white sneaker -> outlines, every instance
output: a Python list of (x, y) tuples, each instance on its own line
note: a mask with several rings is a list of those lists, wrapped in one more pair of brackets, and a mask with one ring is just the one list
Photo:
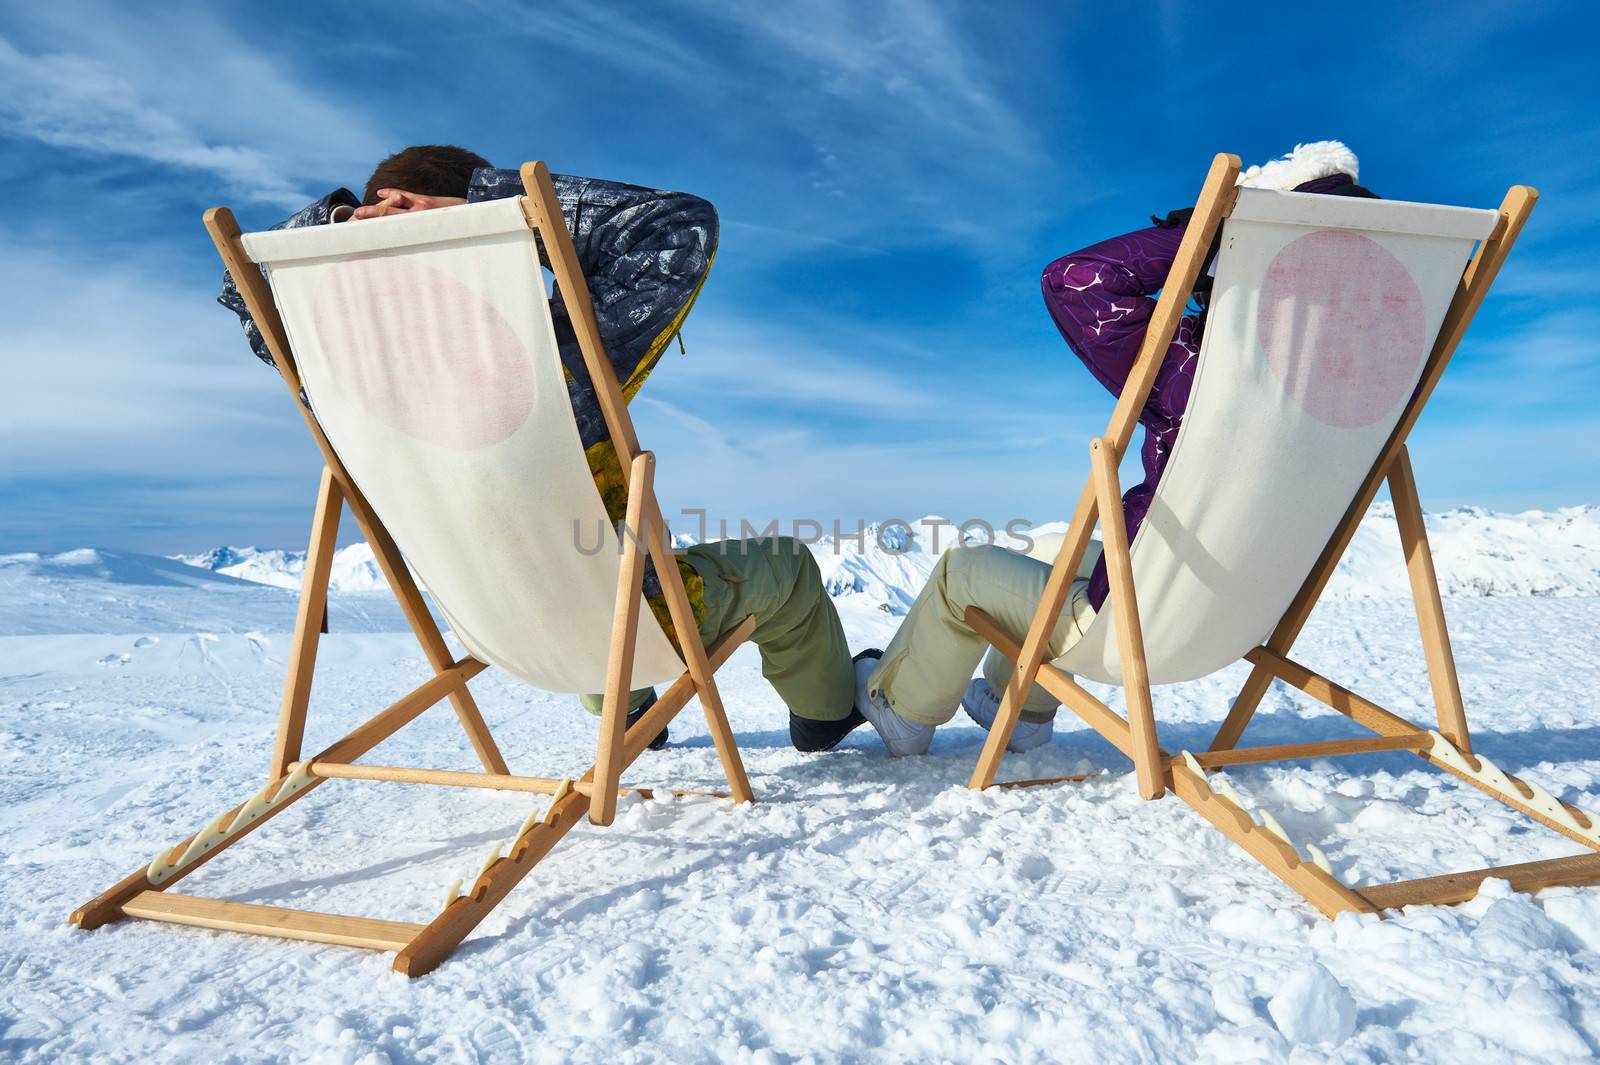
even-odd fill
[(877, 732), (892, 756), (922, 755), (928, 751), (936, 726), (919, 724), (905, 720), (895, 712), (881, 692), (869, 695), (867, 689), (868, 679), (878, 664), (878, 658), (863, 657), (854, 662), (856, 673), (856, 706)]
[[(962, 706), (967, 715), (986, 731), (991, 730), (1002, 699), (982, 676), (970, 683), (962, 699)], [(1050, 742), (1052, 738), (1054, 719), (1042, 722), (1018, 721), (1007, 744), (1007, 750), (1016, 753), (1022, 753)]]

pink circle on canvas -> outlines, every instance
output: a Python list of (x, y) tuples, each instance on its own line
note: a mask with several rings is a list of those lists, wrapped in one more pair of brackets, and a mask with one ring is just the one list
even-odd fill
[(522, 426), (534, 406), (536, 391), (529, 353), (511, 326), (492, 304), (451, 275), (403, 256), (383, 256), (345, 260), (330, 270), (314, 304), (314, 326), (340, 384), (374, 416), (404, 434), (453, 450), (477, 450), (506, 440)]
[(1293, 240), (1278, 253), (1266, 271), (1258, 312), (1259, 337), (1269, 364), (1292, 398), (1314, 419), (1342, 429), (1371, 425), (1390, 413), (1414, 386), (1426, 346), (1425, 319), (1421, 293), (1406, 267), (1378, 243), (1363, 235), (1337, 231), (1318, 231)]

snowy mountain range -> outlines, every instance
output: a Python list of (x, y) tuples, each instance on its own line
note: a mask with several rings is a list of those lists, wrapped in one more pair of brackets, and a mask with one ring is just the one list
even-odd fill
[[(1451, 596), (1555, 596), (1600, 595), (1600, 506), (1590, 505), (1506, 515), (1471, 506), (1429, 515), (1427, 523), (1442, 590)], [(830, 538), (812, 546), (828, 589), (836, 597), (859, 597), (885, 612), (898, 615), (906, 612), (942, 552), (954, 542), (955, 532), (948, 522), (929, 516), (911, 524), (867, 525), (864, 543), (850, 536), (836, 543)], [(1392, 505), (1379, 502), (1370, 510), (1328, 590), (1328, 597), (1340, 599), (1402, 598), (1410, 594)], [(287, 588), (298, 588), (305, 563), (304, 552), (248, 547), (221, 547), (200, 555), (174, 555), (172, 560), (241, 580)], [(385, 583), (366, 543), (340, 548), (333, 561), (332, 588), (339, 592), (383, 591)], [(1035, 533), (1064, 532), (1063, 524), (1041, 525)]]
[[(174, 561), (239, 579), (284, 588), (299, 589), (307, 559), (304, 551), (223, 546), (198, 555), (181, 555), (169, 556)], [(385, 590), (387, 586), (369, 546), (364, 541), (335, 551), (331, 570), (330, 587), (337, 592), (368, 592)]]
[[(304, 552), (224, 546), (200, 555), (164, 557), (106, 549), (0, 555), (0, 633), (175, 631), (195, 624), (214, 632), (286, 631), (293, 626), (295, 597), (305, 565)], [(1428, 516), (1429, 531), (1444, 594), (1456, 597), (1549, 597), (1600, 596), (1600, 506), (1501, 515), (1478, 508), (1464, 508)], [(867, 528), (864, 542), (851, 537), (812, 545), (828, 591), (851, 613), (900, 616), (908, 610), (939, 557), (956, 539), (950, 524), (930, 519)], [(1392, 508), (1380, 503), (1367, 515), (1326, 596), (1340, 600), (1404, 599), (1409, 590)], [(332, 566), (332, 623), (342, 631), (385, 631), (405, 624), (386, 589), (369, 547), (361, 542), (338, 550)], [(1064, 531), (1058, 524), (1032, 530), (1037, 534)]]

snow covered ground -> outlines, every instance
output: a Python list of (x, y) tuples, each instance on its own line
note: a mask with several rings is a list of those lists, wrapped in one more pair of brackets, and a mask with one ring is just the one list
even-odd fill
[[(1600, 886), (1511, 896), (1491, 882), (1471, 904), (1327, 922), (1178, 801), (1139, 802), (1122, 758), (1064, 716), (1053, 746), (1006, 760), (1004, 777), (1105, 771), (1087, 783), (973, 794), (963, 788), (983, 735), (962, 718), (939, 732), (929, 757), (892, 762), (866, 729), (830, 755), (803, 757), (788, 746), (784, 715), (748, 647), (735, 654), (720, 682), (760, 802), (741, 809), (713, 799), (626, 800), (612, 829), (580, 825), (436, 974), (413, 982), (389, 972), (390, 956), (129, 921), (86, 934), (66, 927), (67, 912), (259, 786), (265, 770), (294, 601), (291, 593), (170, 560), (104, 551), (0, 558), (0, 858), (5, 864), (0, 971), (0, 1056), (13, 1060), (557, 1061), (1591, 1061), (1600, 1051)], [(1600, 596), (1595, 507), (1532, 517), (1456, 512), (1431, 522), (1446, 585), (1459, 593), (1446, 602), (1478, 749), (1572, 802), (1600, 791)], [(532, 797), (335, 780), (189, 879), (178, 891), (404, 920), (428, 920), (444, 891), (538, 803)], [(1577, 847), (1406, 755), (1229, 770), (1238, 787), (1357, 884), (1573, 853)], [(1319, 607), (1296, 655), (1400, 713), (1426, 720), (1427, 681), (1400, 565), (1377, 512), (1341, 579), (1347, 595)], [(338, 593), (313, 695), (309, 746), (329, 741), (427, 676), (424, 661), (384, 595)], [(564, 697), (534, 691), (489, 672), (472, 685), (515, 771), (573, 774), (590, 761), (596, 726)], [(837, 562), (839, 602), (853, 648), (884, 644), (931, 556)], [(1244, 675), (1237, 669), (1156, 692), (1164, 746), (1203, 747)], [(704, 790), (719, 786), (717, 757), (693, 705), (673, 726), (673, 746), (637, 762), (632, 780)], [(450, 712), (439, 708), (381, 748), (384, 762), (471, 768), (473, 759)], [(1356, 734), (1346, 720), (1274, 688), (1246, 740), (1261, 743)], [(1500, 566), (1481, 557), (1498, 543), (1523, 561)]]

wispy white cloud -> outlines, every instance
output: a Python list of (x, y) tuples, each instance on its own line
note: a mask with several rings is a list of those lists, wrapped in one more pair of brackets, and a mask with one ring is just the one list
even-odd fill
[(285, 59), (271, 54), (216, 20), (210, 8), (184, 4), (147, 8), (70, 4), (33, 7), (0, 37), (0, 135), (62, 149), (147, 162), (207, 176), (232, 196), (291, 210), (306, 203), (312, 180), (347, 181), (369, 168), (387, 146), (374, 121), (331, 97)]
[(255, 472), (274, 466), (265, 456), (296, 456), (303, 430), (279, 378), (250, 355), (233, 316), (210, 300), (211, 292), (160, 280), (178, 273), (171, 257), (159, 251), (111, 260), (88, 254), (57, 253), (14, 243), (0, 230), (0, 349), (7, 397), (7, 472), (18, 475), (152, 475), (164, 477), (249, 479)]
[(872, 4), (827, 0), (794, 7), (702, 0), (700, 8), (746, 31), (763, 54), (780, 56), (806, 71), (823, 92), (865, 111), (889, 140), (900, 141), (897, 131), (908, 131), (931, 146), (963, 143), (1013, 161), (1032, 155), (1033, 136), (1016, 111), (1001, 98), (982, 55), (961, 20), (968, 8), (902, 0)]
[(132, 157), (179, 168), (211, 172), (248, 198), (284, 205), (306, 201), (303, 192), (273, 168), (271, 157), (259, 150), (235, 145), (207, 143), (195, 130), (169, 114), (142, 103), (137, 88), (112, 69), (81, 56), (62, 54), (26, 55), (0, 37), (0, 131), (55, 147), (75, 149), (97, 154)]
[(651, 384), (670, 396), (719, 396), (813, 411), (870, 411), (882, 418), (914, 418), (924, 416), (938, 403), (938, 393), (919, 380), (912, 368), (897, 369), (883, 357), (892, 353), (891, 341), (873, 335), (871, 330), (841, 330), (822, 337), (807, 337), (791, 325), (766, 325), (744, 319), (706, 316), (684, 330), (692, 346), (688, 359), (665, 356), (670, 368)]
[(194, 277), (168, 252), (155, 248), (116, 257), (22, 246), (0, 229), (0, 386), (8, 400), (0, 429), (0, 541), (11, 549), (109, 544), (156, 551), (199, 549), (222, 542), (294, 543), (302, 539), (320, 460), (279, 377), (251, 356), (234, 317), (211, 300), (221, 272), (207, 271), (203, 287), (172, 278)]
[(841, 253), (850, 257), (884, 257), (892, 254), (887, 250), (867, 244), (840, 240), (819, 234), (735, 220), (723, 219), (721, 223), (725, 240), (729, 229), (741, 231), (753, 238), (742, 245), (746, 250), (757, 255), (770, 254), (788, 255), (798, 251), (815, 252), (820, 251)]
[[(672, 9), (590, 2), (542, 4), (538, 11), (503, 16), (500, 7), (478, 0), (480, 11), (493, 12), (498, 32), (508, 28), (539, 41), (554, 55), (573, 51), (595, 59), (618, 81), (632, 80), (653, 93), (678, 94), (700, 107), (715, 99), (716, 121), (695, 123), (697, 148), (724, 156), (734, 168), (758, 165), (767, 183), (754, 203), (737, 196), (723, 211), (730, 224), (764, 225), (779, 231), (782, 244), (797, 245), (787, 234), (875, 249), (943, 242), (968, 244), (978, 253), (1012, 242), (1005, 230), (967, 220), (976, 188), (987, 198), (1015, 204), (1046, 194), (1027, 173), (1045, 162), (1038, 137), (1002, 75), (1006, 58), (988, 32), (994, 22), (967, 5), (900, 0), (872, 5), (830, 0), (778, 7), (719, 0), (700, 0)], [(1069, 200), (1077, 194), (1058, 187), (1052, 195)]]
[(1573, 396), (1594, 395), (1600, 391), (1600, 361), (1594, 356), (1600, 331), (1600, 314), (1588, 306), (1572, 306), (1550, 311), (1491, 336), (1475, 338), (1470, 331), (1455, 362), (1440, 383), (1442, 393), (1504, 411), (1570, 403)]
[[(468, 0), (475, 9), (494, 16), (497, 31), (513, 30), (604, 62), (609, 70), (665, 78), (664, 89), (725, 87), (779, 109), (788, 118), (808, 114), (837, 129), (839, 111), (814, 103), (817, 93), (847, 103), (861, 126), (876, 129), (880, 139), (897, 143), (920, 137), (931, 154), (941, 145), (964, 141), (1009, 158), (1025, 157), (1035, 148), (1030, 128), (996, 88), (988, 63), (993, 57), (976, 48), (971, 26), (986, 22), (963, 5), (900, 0), (872, 5), (830, 0), (775, 7), (724, 0), (692, 0), (686, 12), (601, 3), (550, 3), (533, 11), (508, 11), (485, 0)], [(749, 56), (760, 55), (761, 75), (752, 77)]]
[(1600, 361), (1595, 358), (1596, 337), (1600, 335), (1600, 314), (1586, 306), (1565, 306), (1476, 337), (1471, 330), (1408, 444), (1415, 455), (1430, 508), (1468, 503), (1513, 509), (1591, 502), (1600, 497), (1600, 476), (1593, 458), (1600, 435)]
[(665, 12), (653, 14), (643, 6), (626, 14), (604, 4), (589, 3), (541, 4), (536, 9), (512, 7), (489, 0), (465, 0), (464, 6), (491, 23), (493, 33), (521, 33), (544, 41), (558, 50), (585, 55), (612, 71), (625, 70), (662, 77), (669, 83), (692, 71), (704, 77), (704, 64), (713, 57), (701, 46), (677, 30), (677, 19)]
[(700, 457), (700, 462), (737, 462), (743, 453), (730, 434), (706, 418), (693, 413), (686, 408), (657, 397), (641, 394), (634, 399), (630, 408), (635, 415), (645, 411), (654, 421), (663, 424), (674, 437), (691, 443)]
[(810, 334), (801, 322), (759, 322), (712, 313), (690, 321), (688, 356), (666, 355), (633, 405), (642, 442), (661, 456), (660, 485), (671, 506), (705, 507), (713, 516), (762, 522), (799, 516), (830, 522), (919, 516), (932, 510), (970, 517), (1061, 517), (1087, 468), (1089, 434), (1101, 430), (1115, 401), (1068, 359), (1043, 374), (997, 351), (970, 352), (957, 342), (887, 324)]
[[(1600, 262), (1596, 261), (1592, 248), (1586, 245), (1575, 248), (1561, 246), (1541, 247), (1534, 242), (1521, 242), (1495, 281), (1493, 292), (1496, 297), (1530, 297), (1538, 303), (1554, 299), (1578, 297), (1591, 298), (1600, 287)], [(1600, 213), (1600, 194), (1596, 194), (1590, 207)]]

